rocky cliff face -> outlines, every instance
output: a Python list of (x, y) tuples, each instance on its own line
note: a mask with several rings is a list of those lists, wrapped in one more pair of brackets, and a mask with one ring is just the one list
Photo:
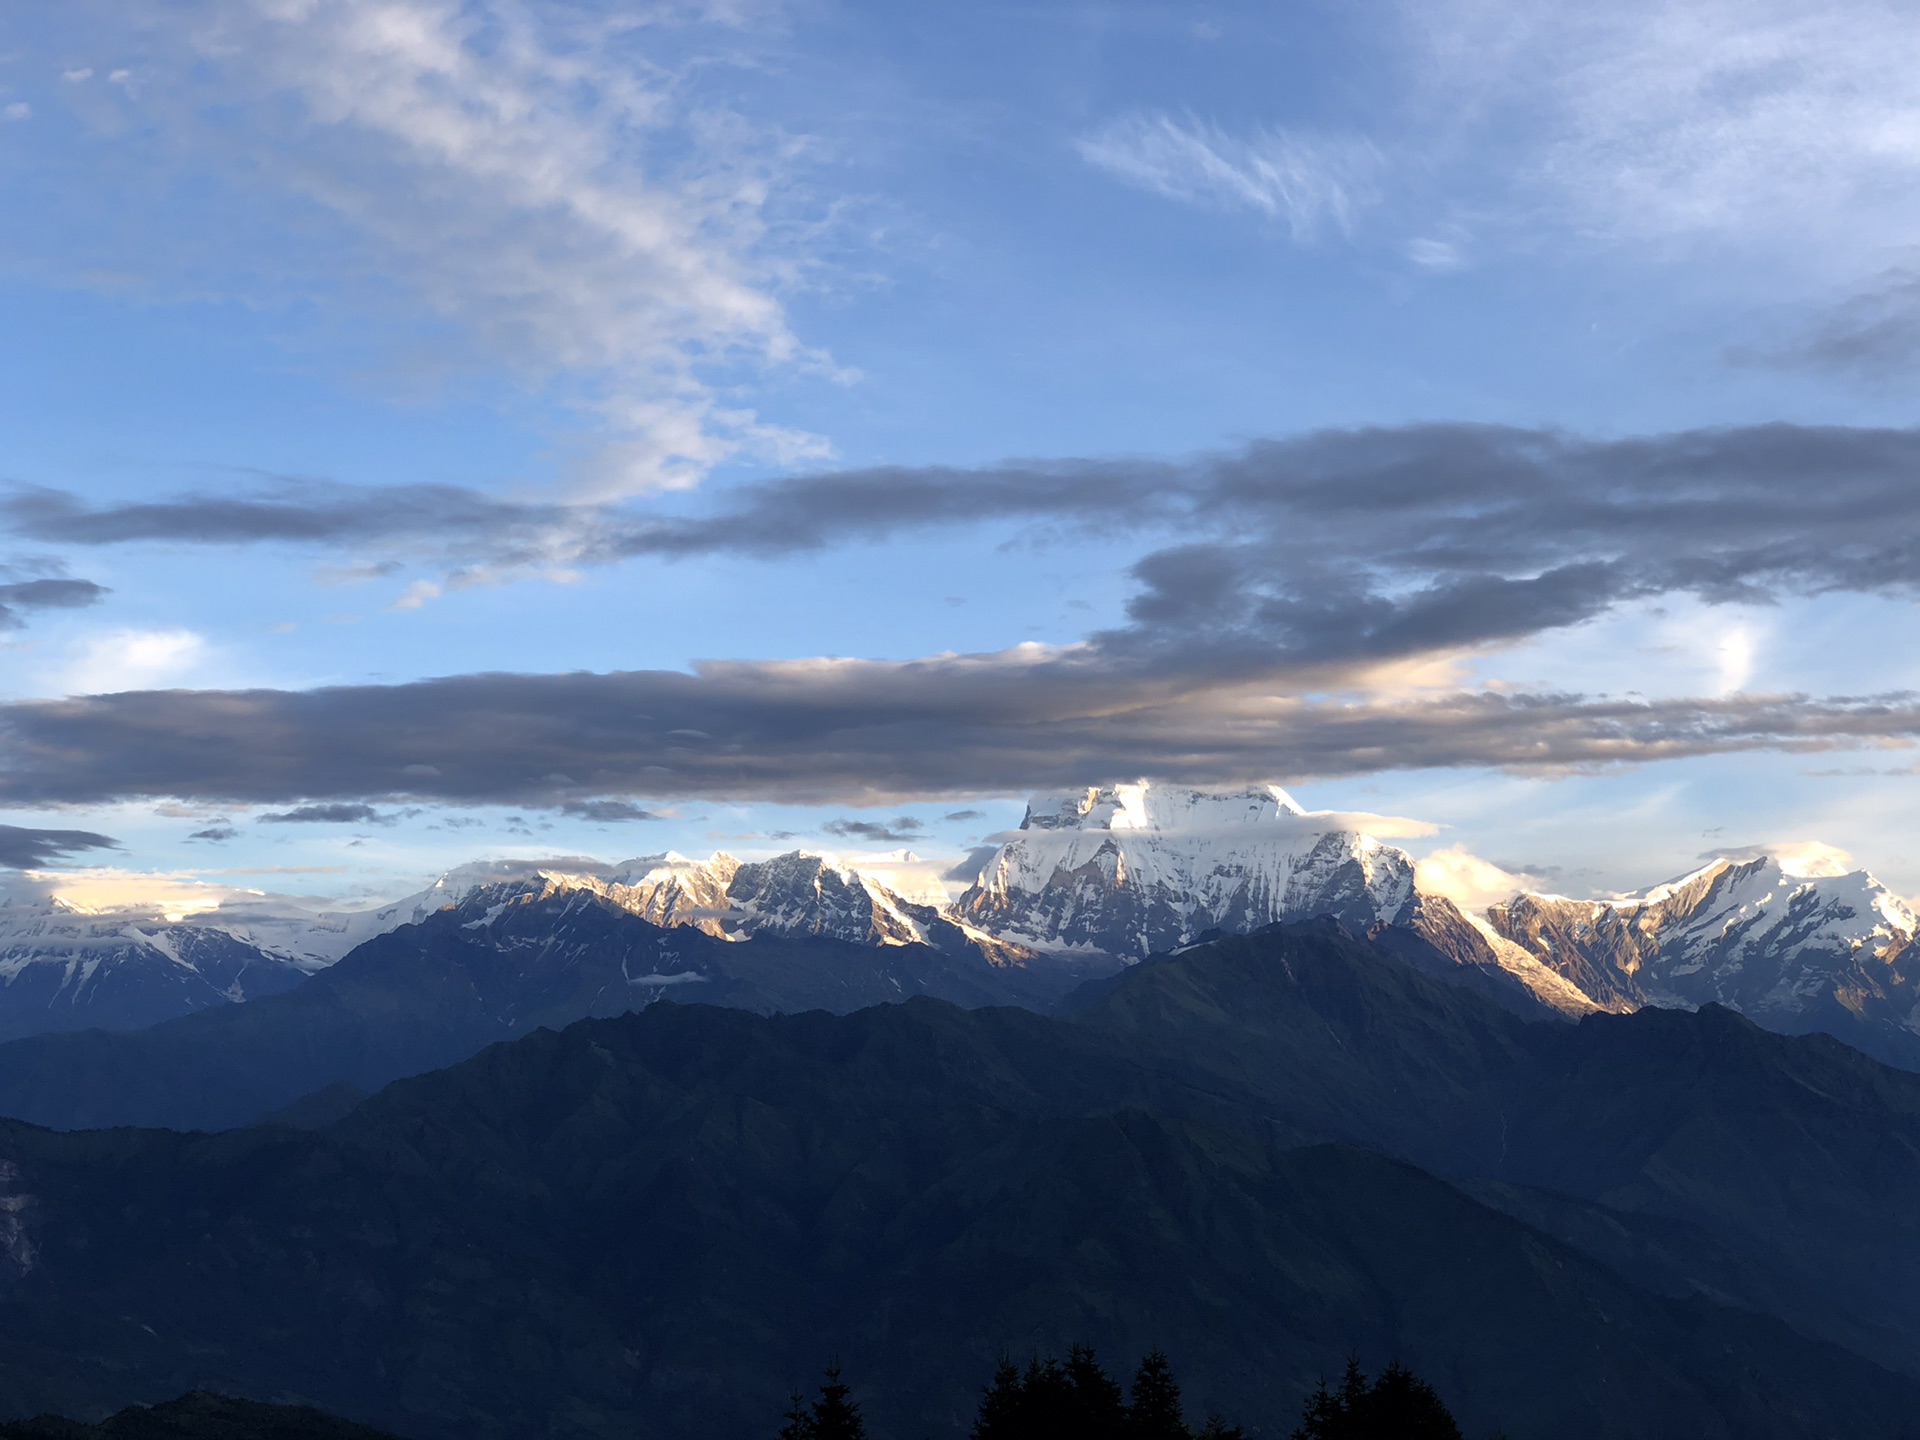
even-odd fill
[(1914, 913), (1866, 872), (1812, 875), (1791, 873), (1776, 857), (1718, 858), (1692, 874), (1629, 898), (1594, 902), (1526, 893), (1488, 910), (1487, 923), (1498, 937), (1519, 947), (1604, 1008), (1727, 1006), (1772, 1029), (1788, 1032), (1825, 1030), (1898, 1064), (1920, 1062), (1920, 969)]

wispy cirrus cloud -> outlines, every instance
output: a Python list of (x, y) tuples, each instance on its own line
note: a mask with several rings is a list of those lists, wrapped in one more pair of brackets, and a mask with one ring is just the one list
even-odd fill
[[(723, 458), (746, 451), (791, 460), (822, 451), (818, 439), (770, 425), (717, 389), (712, 376), (730, 366), (826, 365), (794, 335), (781, 294), (797, 269), (783, 219), (804, 146), (733, 111), (701, 79), (751, 46), (751, 31), (724, 7), (652, 6), (616, 13), (554, 0), (194, 0), (158, 8), (79, 0), (20, 28), (18, 39), (57, 76), (66, 56), (100, 56), (97, 65), (67, 66), (49, 98), (93, 135), (93, 161), (123, 169), (115, 205), (141, 213), (139, 225), (53, 226), (50, 236), (85, 235), (82, 253), (64, 256), (51, 241), (33, 259), (77, 283), (136, 283), (162, 294), (218, 294), (279, 306), (342, 308), (388, 327), (397, 349), (418, 348), (450, 328), (457, 349), (544, 388), (577, 411), (592, 434), (575, 489), (604, 496), (694, 483)], [(110, 59), (132, 67), (98, 79)]]
[(1319, 135), (1289, 129), (1265, 127), (1237, 135), (1190, 115), (1177, 116), (1162, 112), (1138, 112), (1118, 117), (1074, 142), (1083, 159), (1130, 185), (1173, 200), (1224, 211), (1248, 211), (1284, 224), (1296, 241), (1311, 241), (1326, 230), (1349, 231), (1358, 212), (1372, 202), (1381, 155), (1371, 142), (1356, 137)]
[(1412, 83), (1393, 148), (1410, 147), (1452, 177), (1451, 192), (1507, 225), (1577, 229), (1595, 237), (1630, 244), (1711, 244), (1788, 254), (1801, 266), (1856, 265), (1877, 246), (1912, 243), (1920, 210), (1912, 182), (1920, 170), (1920, 101), (1908, 80), (1920, 61), (1920, 37), (1905, 6), (1884, 0), (1636, 0), (1599, 8), (1555, 0), (1408, 0), (1400, 27)]
[(1352, 231), (1362, 213), (1417, 270), (1444, 274), (1490, 256), (1604, 249), (1659, 263), (1705, 255), (1737, 255), (1756, 264), (1742, 274), (1772, 302), (1785, 275), (1808, 292), (1856, 283), (1920, 234), (1920, 102), (1907, 78), (1920, 68), (1920, 35), (1906, 6), (1889, 0), (1632, 0), (1603, 8), (1550, 0), (1402, 0), (1385, 24), (1358, 21), (1351, 32), (1386, 85), (1357, 91), (1358, 105), (1304, 127), (1285, 111), (1230, 126), (1183, 111), (1139, 110), (1119, 114), (1075, 141), (1085, 160), (1124, 182), (1182, 203), (1279, 220), (1296, 239)]

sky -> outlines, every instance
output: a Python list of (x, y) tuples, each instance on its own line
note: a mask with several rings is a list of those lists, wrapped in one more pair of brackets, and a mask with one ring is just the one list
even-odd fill
[(1284, 783), (1308, 806), (1354, 812), (1476, 893), (1522, 883), (1582, 896), (1644, 888), (1722, 850), (1822, 842), (1909, 896), (1919, 893), (1920, 439), (1920, 31), (1896, 3), (1199, 0), (1171, 3), (471, 0), (17, 0), (0, 10), (0, 861), (24, 884), (106, 903), (256, 890), (347, 903), (402, 894), (469, 858), (914, 850), (938, 873), (1019, 820), (1028, 792), (1121, 780)]

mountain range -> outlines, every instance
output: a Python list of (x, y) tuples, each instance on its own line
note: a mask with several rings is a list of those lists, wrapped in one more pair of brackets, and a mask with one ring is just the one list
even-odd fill
[(299, 917), (262, 906), (146, 925), (66, 911), (40, 933), (100, 950), (20, 962), (17, 984), (75, 966), (70, 1012), (137, 994), (140, 974), (203, 984), (171, 1019), (24, 1035), (1, 1044), (0, 1417), (55, 1412), (89, 1418), (196, 1389), (309, 1403), (403, 1436), (691, 1436), (773, 1429), (787, 1393), (837, 1355), (881, 1434), (960, 1435), (999, 1352), (1170, 1352), (1194, 1402), (1282, 1434), (1319, 1377), (1399, 1358), (1433, 1381), (1470, 1433), (1530, 1436), (1920, 1436), (1920, 1077), (1910, 1056), (1912, 913), (1865, 874), (1800, 873), (1779, 855), (1731, 855), (1637, 897), (1586, 901), (1525, 893), (1474, 915), (1418, 888), (1413, 860), (1348, 816), (1308, 814), (1271, 787), (1219, 793), (1129, 785), (1043, 798), (952, 901), (888, 872), (801, 853), (752, 862), (654, 857), (614, 867), (471, 866), (379, 911)]
[[(938, 951), (959, 974), (985, 968), (972, 999), (1023, 1003), (1208, 936), (1327, 914), (1354, 928), (1419, 938), (1402, 956), (1532, 1016), (1721, 1003), (1785, 1034), (1825, 1030), (1891, 1063), (1920, 1069), (1920, 989), (1913, 959), (1916, 916), (1867, 872), (1831, 873), (1760, 853), (1713, 857), (1692, 873), (1628, 897), (1588, 900), (1524, 892), (1472, 916), (1418, 886), (1413, 858), (1344, 814), (1307, 812), (1276, 786), (1210, 791), (1137, 783), (1034, 797), (1019, 830), (1004, 839), (958, 896), (903, 880), (911, 865), (845, 861), (801, 851), (758, 861), (654, 855), (611, 866), (483, 862), (453, 871), (425, 890), (374, 910), (310, 914), (253, 901), (183, 918), (134, 913), (89, 915), (47, 898), (0, 907), (0, 1041), (54, 1030), (138, 1030), (181, 1015), (290, 992), (365, 942), (452, 906), (509, 904), (530, 884), (586, 893), (661, 927), (690, 929), (727, 943), (806, 939), (869, 949)], [(762, 983), (750, 1003), (769, 1010), (820, 1002)], [(847, 994), (873, 998), (849, 972)], [(852, 972), (877, 962), (847, 953)]]

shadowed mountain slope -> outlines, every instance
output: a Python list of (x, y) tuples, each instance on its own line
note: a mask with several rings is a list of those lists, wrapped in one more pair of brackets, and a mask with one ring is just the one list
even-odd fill
[(848, 1015), (775, 1018), (672, 1004), (495, 1047), (451, 1070), (400, 1082), (319, 1133), (265, 1128), (212, 1135), (0, 1129), (17, 1226), (0, 1303), (0, 1407), (18, 1412), (123, 1402), (199, 1385), (310, 1398), (328, 1408), (416, 1435), (746, 1435), (774, 1424), (788, 1389), (838, 1353), (880, 1433), (961, 1435), (999, 1348), (1058, 1350), (1078, 1339), (1119, 1355), (1164, 1345), (1189, 1385), (1189, 1400), (1282, 1431), (1309, 1387), (1355, 1351), (1372, 1363), (1396, 1354), (1433, 1381), (1471, 1428), (1529, 1436), (1897, 1436), (1920, 1405), (1920, 1385), (1761, 1318), (1656, 1296), (1418, 1170), (1346, 1147), (1279, 1147), (1238, 1099), (1191, 1086), (1086, 1026), (920, 1001)]
[[(1920, 1076), (1884, 1066), (1824, 1035), (1781, 1037), (1721, 1008), (1591, 1016), (1574, 1026), (1523, 1023), (1469, 993), (1386, 963), (1376, 949), (1323, 925), (1280, 928), (1135, 967), (1118, 986), (1090, 987), (1075, 1003), (1078, 1023), (1120, 1042), (1187, 1084), (1240, 1094), (1304, 1132), (1378, 1149), (1455, 1179), (1485, 1178), (1516, 1189), (1478, 1191), (1665, 1289), (1733, 1297), (1917, 1373), (1920, 1366)], [(1604, 1224), (1575, 1205), (1604, 1206)]]
[(1045, 1009), (1085, 972), (1071, 967), (994, 965), (976, 953), (949, 954), (924, 945), (876, 945), (831, 939), (764, 936), (737, 944), (686, 926), (661, 928), (586, 890), (534, 885), (490, 888), (417, 924), (378, 936), (291, 992), (238, 1006), (223, 1006), (132, 1034), (41, 1035), (0, 1046), (0, 1113), (60, 1128), (125, 1125), (213, 1129), (248, 1123), (315, 1091), (342, 1084), (369, 1093), (397, 1078), (452, 1064), (497, 1041), (585, 1018), (623, 1013), (671, 995), (764, 1012), (821, 1008), (839, 1012), (925, 994), (967, 1005), (1022, 1003)]

